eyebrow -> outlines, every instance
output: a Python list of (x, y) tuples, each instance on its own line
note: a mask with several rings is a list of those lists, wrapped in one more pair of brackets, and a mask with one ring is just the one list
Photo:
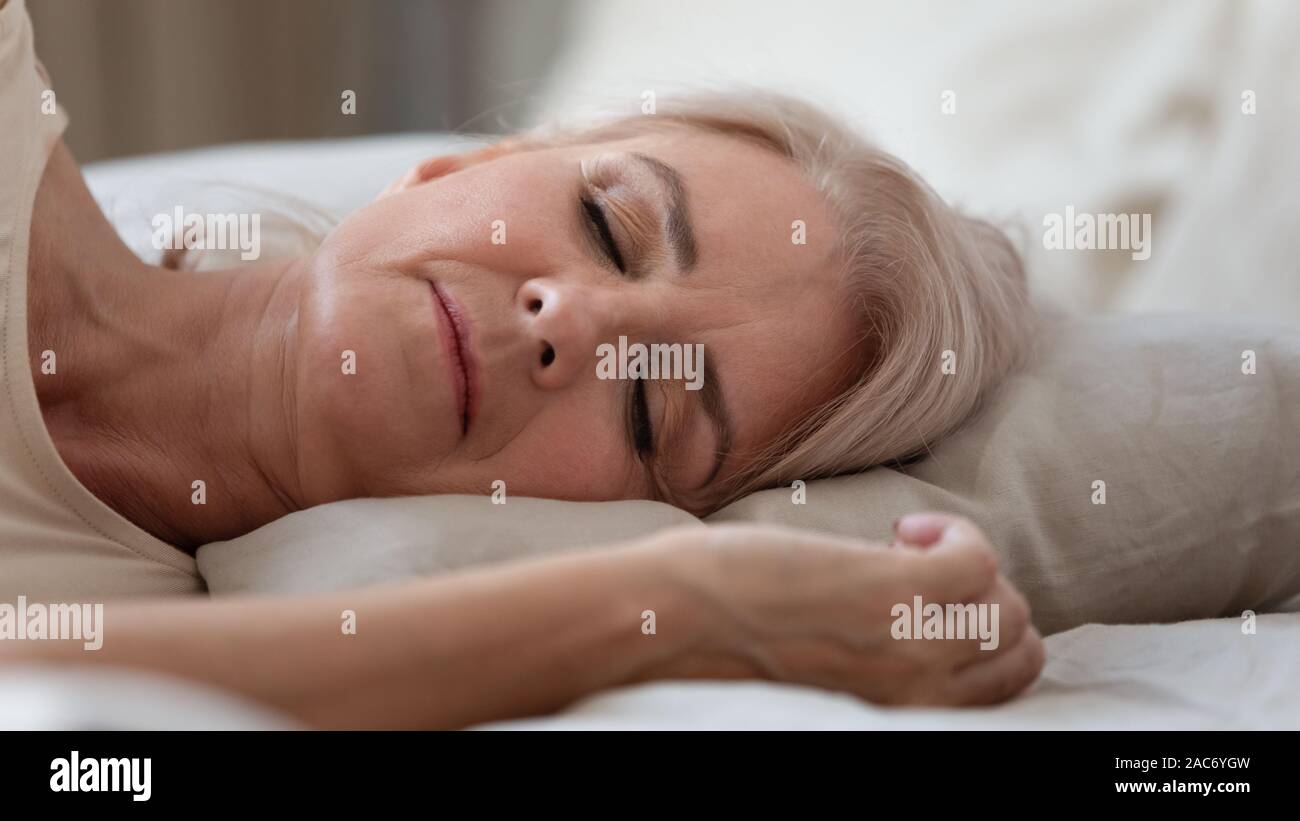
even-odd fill
[(687, 201), (686, 189), (681, 176), (675, 168), (658, 159), (644, 154), (632, 152), (630, 155), (656, 175), (668, 190), (668, 215), (666, 229), (667, 240), (673, 251), (679, 270), (684, 274), (692, 271), (697, 259), (697, 245)]

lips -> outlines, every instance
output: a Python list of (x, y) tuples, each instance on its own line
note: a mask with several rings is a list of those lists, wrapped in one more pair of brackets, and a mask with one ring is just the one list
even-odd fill
[(437, 283), (430, 282), (433, 295), (434, 310), (437, 315), (440, 335), (443, 342), (443, 349), (449, 360), (449, 373), (451, 377), (463, 434), (467, 433), (474, 414), (474, 401), (477, 390), (477, 370), (469, 342), (469, 326), (468, 319), (460, 305)]

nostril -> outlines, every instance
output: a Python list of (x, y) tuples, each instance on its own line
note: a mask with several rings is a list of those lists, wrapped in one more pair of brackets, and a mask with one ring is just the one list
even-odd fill
[(543, 305), (542, 301), (539, 299), (531, 299), (528, 304), (528, 310), (531, 314), (535, 315), (539, 314), (542, 309)]
[(546, 343), (541, 355), (541, 361), (542, 367), (549, 367), (553, 362), (555, 358), (555, 353), (553, 347)]

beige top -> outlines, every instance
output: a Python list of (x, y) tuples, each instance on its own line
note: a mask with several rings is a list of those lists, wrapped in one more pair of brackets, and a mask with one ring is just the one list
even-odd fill
[(20, 594), (35, 602), (96, 601), (121, 597), (203, 592), (205, 588), (193, 557), (155, 538), (115, 512), (82, 486), (62, 461), (45, 428), (34, 385), (27, 342), (27, 285), (28, 247), (35, 196), (48, 157), (68, 122), (64, 111), (49, 99), (50, 81), (34, 55), (32, 26), (23, 0), (0, 1), (0, 183), (0, 602), (14, 603)]

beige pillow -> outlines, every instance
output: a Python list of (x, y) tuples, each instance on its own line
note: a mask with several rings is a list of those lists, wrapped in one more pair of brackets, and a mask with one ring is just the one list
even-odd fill
[[(1028, 367), (997, 390), (981, 413), (916, 464), (808, 483), (803, 505), (787, 487), (754, 494), (710, 516), (709, 522), (766, 521), (884, 540), (895, 518), (920, 509), (962, 512), (982, 526), (1001, 557), (1003, 570), (1031, 601), (1040, 630), (1054, 632), (1084, 623), (1168, 621), (1282, 608), (1300, 593), (1300, 329), (1238, 319), (1185, 315), (1107, 315), (1055, 320), (1043, 331)], [(494, 506), (486, 496), (346, 501), (297, 513), (238, 539), (201, 547), (197, 561), (212, 593), (333, 589), (632, 537), (694, 517), (665, 505), (647, 502), (573, 503), (513, 498)], [(1243, 373), (1247, 352), (1253, 352), (1255, 373)]]
[(493, 504), (489, 496), (444, 495), (438, 496), (347, 500), (294, 513), (235, 540), (209, 544), (199, 549), (199, 565), (211, 593), (246, 592), (305, 592), (344, 589), (508, 559), (518, 559), (569, 549), (603, 545), (682, 523), (700, 523), (693, 515), (666, 504), (646, 501), (583, 503), (507, 496), (504, 504)]

